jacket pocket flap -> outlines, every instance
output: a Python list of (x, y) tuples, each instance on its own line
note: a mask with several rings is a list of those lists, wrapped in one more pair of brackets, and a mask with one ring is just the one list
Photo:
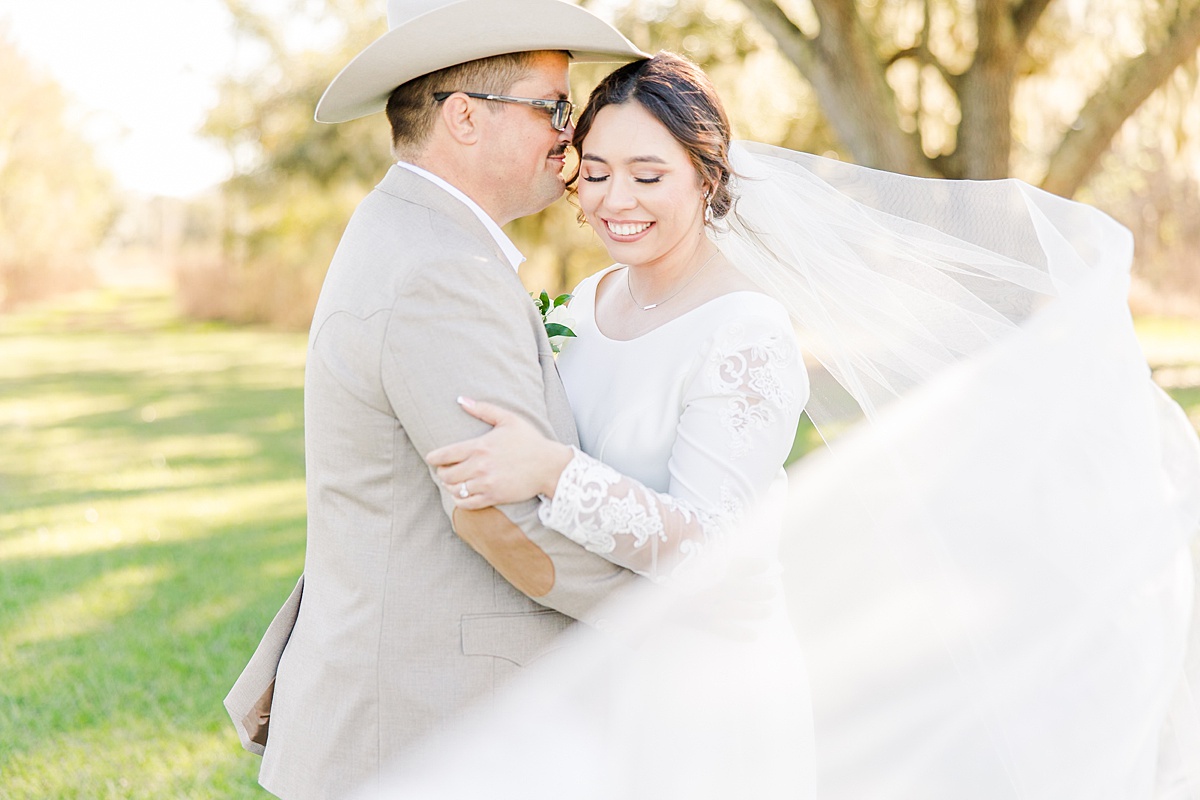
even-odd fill
[(465, 614), (461, 617), (462, 648), (465, 655), (484, 655), (502, 658), (520, 666), (526, 666), (541, 655), (559, 646), (558, 638), (573, 622), (570, 618), (551, 610), (530, 612)]

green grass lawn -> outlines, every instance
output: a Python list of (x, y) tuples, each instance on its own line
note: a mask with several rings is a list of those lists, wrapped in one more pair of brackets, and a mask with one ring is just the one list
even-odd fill
[[(220, 703), (302, 568), (304, 520), (302, 395), (305, 336), (179, 322), (162, 296), (99, 293), (0, 318), (0, 798), (213, 798), (264, 797), (255, 782), (258, 759), (242, 751)], [(1200, 323), (1146, 319), (1138, 330), (1158, 377), (1200, 425)]]
[(304, 504), (301, 390), (305, 336), (179, 323), (163, 297), (98, 295), (0, 321), (0, 798), (215, 798), (264, 797), (255, 782), (258, 758), (242, 751), (220, 703), (303, 566)]
[(1148, 361), (1152, 366), (1155, 379), (1186, 411), (1193, 425), (1200, 431), (1200, 320), (1144, 318), (1136, 322), (1137, 333)]

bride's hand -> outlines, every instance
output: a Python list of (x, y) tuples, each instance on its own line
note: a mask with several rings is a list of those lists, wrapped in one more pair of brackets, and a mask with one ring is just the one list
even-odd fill
[(442, 447), (428, 453), (425, 460), (436, 469), (436, 475), (452, 494), (456, 507), (472, 510), (529, 499), (540, 494), (552, 497), (562, 472), (574, 455), (570, 447), (544, 437), (520, 415), (486, 402), (459, 398), (458, 403), (471, 415), (494, 426), (492, 431), (475, 438)]

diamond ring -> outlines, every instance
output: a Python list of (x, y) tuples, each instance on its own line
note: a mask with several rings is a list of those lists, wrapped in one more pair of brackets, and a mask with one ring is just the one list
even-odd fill
[(467, 483), (463, 482), (460, 486), (458, 493), (458, 497), (465, 499), (469, 497), (470, 493), (467, 487)]

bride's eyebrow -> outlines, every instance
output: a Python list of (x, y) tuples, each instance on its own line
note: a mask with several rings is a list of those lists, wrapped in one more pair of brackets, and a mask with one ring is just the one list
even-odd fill
[[(625, 160), (626, 164), (644, 163), (667, 164), (665, 160), (657, 156), (651, 155), (644, 155), (642, 156), (635, 156)], [(593, 161), (607, 165), (608, 161), (600, 156), (589, 153), (585, 153), (581, 156), (581, 160), (588, 161)]]

